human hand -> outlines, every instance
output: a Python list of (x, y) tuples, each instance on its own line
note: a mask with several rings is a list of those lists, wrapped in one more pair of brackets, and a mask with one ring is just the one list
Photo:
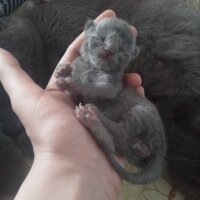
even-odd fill
[[(16, 199), (50, 199), (44, 195), (44, 191), (48, 191), (51, 198), (52, 199), (66, 199), (67, 195), (70, 197), (78, 193), (82, 194), (82, 192), (87, 193), (87, 188), (82, 189), (81, 184), (90, 185), (89, 190), (93, 190), (98, 198), (90, 197), (87, 194), (85, 198), (81, 197), (81, 199), (116, 199), (120, 191), (121, 184), (121, 180), (109, 164), (104, 155), (100, 150), (94, 141), (83, 126), (77, 120), (74, 112), (75, 106), (68, 95), (67, 95), (57, 87), (55, 78), (53, 74), (45, 90), (38, 86), (21, 68), (17, 60), (9, 53), (4, 50), (0, 50), (0, 79), (11, 100), (12, 107), (24, 126), (34, 148), (34, 163), (32, 168)], [(60, 62), (60, 64), (73, 61), (77, 55), (85, 34), (83, 32), (69, 47)], [(133, 74), (127, 78), (129, 84), (140, 93), (144, 90), (141, 86), (141, 78), (137, 74)], [(111, 17), (116, 15), (111, 11), (104, 11), (95, 21), (97, 22), (106, 17)], [(77, 188), (72, 195), (73, 190), (67, 191), (66, 190), (72, 182), (73, 188)], [(54, 191), (56, 186), (53, 184), (61, 184), (56, 193), (50, 191)], [(81, 183), (75, 184), (73, 179), (77, 180), (77, 174)], [(38, 177), (42, 180), (42, 184), (38, 184)], [(62, 192), (62, 186), (66, 189)], [(34, 194), (31, 192), (34, 186)], [(57, 195), (62, 194), (60, 198)], [(64, 186), (60, 183), (65, 183)], [(131, 28), (135, 31), (133, 27)]]

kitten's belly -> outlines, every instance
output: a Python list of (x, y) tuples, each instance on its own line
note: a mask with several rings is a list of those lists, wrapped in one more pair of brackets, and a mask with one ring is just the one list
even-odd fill
[(131, 89), (126, 88), (121, 91), (117, 97), (111, 100), (104, 100), (104, 102), (99, 102), (96, 104), (99, 109), (103, 112), (105, 116), (114, 121), (117, 122), (121, 121), (128, 112), (130, 109), (130, 108), (134, 106), (139, 102), (143, 101), (144, 98), (138, 95)]

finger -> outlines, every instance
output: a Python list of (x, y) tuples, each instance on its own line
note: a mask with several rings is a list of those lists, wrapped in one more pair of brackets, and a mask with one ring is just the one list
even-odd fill
[(8, 52), (6, 50), (0, 49), (0, 80), (9, 97), (11, 101), (12, 106), (17, 115), (20, 117), (21, 113), (24, 113), (26, 110), (26, 103), (30, 101), (30, 98), (32, 98), (34, 93), (38, 92), (38, 91), (42, 90), (38, 85), (34, 83), (32, 79), (24, 72), (20, 66), (19, 62)]
[(133, 32), (136, 37), (137, 35), (137, 31), (135, 27), (131, 26), (130, 27), (131, 31)]
[(141, 96), (145, 96), (145, 92), (143, 87), (141, 86), (139, 86), (135, 88), (135, 91)]
[(125, 74), (124, 77), (124, 81), (125, 85), (131, 87), (141, 96), (145, 96), (145, 92), (143, 87), (141, 86), (142, 84), (142, 80), (139, 74), (135, 73), (127, 73), (129, 74)]
[[(65, 63), (70, 63), (78, 56), (80, 47), (81, 47), (82, 43), (83, 42), (85, 33), (84, 32), (80, 34), (68, 48), (63, 56), (60, 61), (58, 65), (58, 67), (61, 63), (61, 65), (65, 65)], [(114, 12), (111, 10), (106, 10), (95, 19), (94, 22), (98, 23), (100, 21), (105, 18), (110, 17), (114, 17), (116, 16)], [(59, 89), (56, 84), (56, 78), (54, 76), (54, 72), (48, 84), (46, 89), (49, 90), (59, 90)]]
[(129, 86), (133, 88), (135, 88), (139, 86), (141, 86), (142, 82), (141, 76), (139, 74), (135, 73), (128, 73), (124, 75), (124, 81), (125, 85)]

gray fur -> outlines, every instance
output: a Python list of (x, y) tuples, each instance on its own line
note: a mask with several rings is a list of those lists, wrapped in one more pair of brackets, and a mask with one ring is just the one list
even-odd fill
[[(139, 52), (139, 48), (135, 46), (136, 41), (134, 35), (131, 31), (128, 24), (122, 20), (113, 18), (103, 20), (96, 25), (90, 21), (86, 23), (85, 30), (86, 36), (80, 51), (80, 55), (70, 66), (66, 65), (65, 74), (63, 68), (57, 68), (56, 76), (58, 79), (58, 86), (61, 82), (64, 90), (64, 83), (77, 101), (77, 96), (82, 96), (85, 106), (80, 105), (76, 110), (77, 117), (83, 125), (87, 128), (103, 149), (114, 169), (125, 179), (136, 184), (142, 184), (147, 183), (158, 178), (162, 170), (164, 162), (164, 158), (166, 153), (166, 143), (165, 136), (161, 119), (155, 107), (147, 99), (136, 94), (132, 89), (124, 88), (122, 79), (125, 69), (130, 61), (136, 58)], [(126, 170), (115, 160), (114, 155), (119, 155), (126, 159), (129, 163), (134, 164), (142, 169), (137, 173), (133, 173)], [(71, 67), (71, 71), (70, 69), (67, 74), (67, 67)]]

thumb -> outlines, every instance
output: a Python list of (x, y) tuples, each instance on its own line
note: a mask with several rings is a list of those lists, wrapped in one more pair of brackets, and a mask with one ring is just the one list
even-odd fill
[(43, 91), (29, 76), (21, 67), (19, 63), (15, 57), (12, 54), (5, 50), (0, 48), (0, 80), (9, 97), (10, 98), (13, 109), (15, 112), (19, 117), (24, 113), (26, 113), (27, 110), (25, 105), (29, 102), (34, 100), (34, 95), (32, 94), (41, 93), (41, 91)]

